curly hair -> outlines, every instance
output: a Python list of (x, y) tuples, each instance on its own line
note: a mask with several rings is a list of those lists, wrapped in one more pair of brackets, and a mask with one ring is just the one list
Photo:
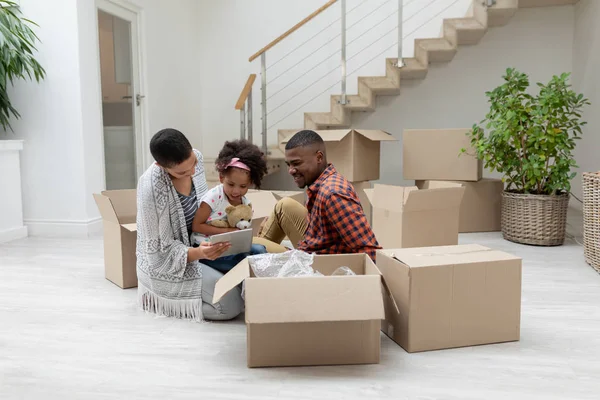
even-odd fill
[(246, 140), (236, 140), (234, 141), (227, 141), (220, 152), (215, 162), (216, 168), (219, 173), (224, 174), (227, 166), (233, 158), (239, 158), (239, 160), (250, 168), (250, 178), (252, 183), (259, 189), (263, 178), (268, 173), (266, 158), (259, 147)]

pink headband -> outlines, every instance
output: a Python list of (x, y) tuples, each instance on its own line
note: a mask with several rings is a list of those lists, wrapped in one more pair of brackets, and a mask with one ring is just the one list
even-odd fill
[(224, 170), (225, 170), (231, 167), (235, 167), (249, 171), (250, 171), (250, 168), (245, 164), (238, 159), (240, 158), (232, 158), (232, 160), (225, 166)]

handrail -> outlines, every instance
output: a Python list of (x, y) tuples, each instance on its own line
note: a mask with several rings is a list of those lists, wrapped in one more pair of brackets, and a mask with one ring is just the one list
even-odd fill
[(253, 85), (256, 78), (256, 74), (250, 74), (246, 83), (235, 105), (235, 110), (240, 110), (244, 107), (244, 103), (245, 103), (251, 91)]
[(278, 43), (297, 30), (305, 24), (324, 11), (332, 5), (338, 1), (336, 0), (329, 0), (328, 2), (315, 11), (277, 38), (249, 58), (249, 62), (251, 62), (273, 47)]

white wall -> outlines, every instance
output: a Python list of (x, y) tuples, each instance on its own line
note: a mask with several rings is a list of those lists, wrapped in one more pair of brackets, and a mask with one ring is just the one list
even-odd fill
[[(600, 27), (597, 23), (600, 19), (600, 3), (596, 0), (581, 0), (575, 7), (575, 30), (573, 52), (574, 67), (573, 76), (574, 90), (583, 93), (592, 103), (584, 113), (583, 119), (589, 123), (584, 130), (583, 138), (576, 149), (576, 159), (580, 167), (579, 172), (585, 172), (600, 171), (600, 52)], [(581, 199), (582, 192), (581, 173), (573, 180), (572, 192)], [(577, 205), (576, 200), (571, 203)]]
[[(207, 155), (216, 156), (225, 139), (239, 138), (239, 112), (234, 110), (234, 105), (249, 74), (254, 73), (258, 75), (254, 88), (254, 134), (256, 144), (260, 143), (260, 58), (250, 63), (248, 58), (326, 2), (321, 0), (286, 1), (278, 0), (235, 0), (223, 1), (201, 0), (198, 17), (200, 33), (198, 38), (202, 59), (199, 70), (202, 77), (200, 107), (203, 138), (202, 149)], [(269, 144), (276, 144), (278, 129), (302, 128), (304, 111), (329, 111), (329, 94), (340, 94), (340, 47), (341, 39), (336, 37), (340, 32), (341, 2), (338, 2), (267, 52), (268, 98), (268, 126), (283, 120), (269, 129)], [(356, 93), (358, 75), (385, 75), (385, 57), (397, 57), (397, 2), (384, 0), (347, 0), (347, 68), (348, 74), (347, 93)], [(404, 57), (412, 56), (414, 38), (438, 37), (443, 17), (464, 17), (471, 0), (437, 0), (425, 2), (405, 1), (404, 18)], [(280, 62), (276, 62), (317, 33), (318, 35)], [(313, 87), (307, 87), (319, 79)], [(330, 39), (334, 40), (321, 48)]]
[[(91, 194), (105, 188), (103, 162), (100, 73), (98, 54), (97, 14), (94, 0), (20, 0), (24, 14), (41, 26), (35, 29), (42, 42), (38, 47), (37, 58), (47, 71), (47, 77), (41, 84), (19, 81), (11, 92), (15, 107), (20, 111), (22, 118), (13, 122), (15, 134), (2, 134), (3, 138), (25, 138), (25, 148), (22, 155), (24, 218), (32, 235), (84, 236), (97, 230), (100, 226), (99, 214)], [(191, 135), (197, 146), (200, 141), (199, 118), (196, 99), (198, 90), (196, 69), (199, 55), (195, 33), (196, 3), (192, 0), (182, 0), (165, 7), (164, 2), (156, 0), (135, 0), (143, 9), (145, 36), (146, 71), (149, 135), (164, 127), (175, 127)]]
[(15, 107), (21, 112), (21, 119), (12, 123), (17, 137), (25, 139), (25, 148), (22, 154), (22, 165), (24, 217), (33, 235), (51, 225), (70, 223), (71, 228), (82, 226), (90, 219), (86, 208), (85, 179), (86, 172), (83, 166), (82, 105), (79, 59), (78, 24), (78, 12), (75, 0), (59, 0), (51, 2), (40, 0), (21, 0), (24, 14), (42, 27), (36, 30), (42, 41), (37, 58), (47, 71), (47, 79), (40, 84), (18, 81), (11, 93)]

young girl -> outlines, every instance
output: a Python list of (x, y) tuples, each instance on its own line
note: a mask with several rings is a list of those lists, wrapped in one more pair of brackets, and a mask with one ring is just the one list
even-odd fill
[[(220, 228), (207, 224), (207, 222), (226, 219), (226, 209), (229, 205), (236, 206), (242, 204), (250, 205), (249, 201), (245, 196), (250, 186), (253, 185), (259, 188), (263, 178), (267, 171), (267, 165), (260, 148), (246, 140), (238, 140), (230, 142), (226, 142), (215, 163), (220, 177), (221, 184), (208, 191), (201, 200), (201, 204), (194, 218), (192, 226), (192, 245), (198, 245), (202, 241), (207, 240), (209, 236), (238, 230), (237, 228)], [(251, 252), (221, 257), (213, 261), (203, 259), (203, 263), (224, 273), (228, 271), (247, 256), (266, 252), (265, 246), (253, 244)]]

